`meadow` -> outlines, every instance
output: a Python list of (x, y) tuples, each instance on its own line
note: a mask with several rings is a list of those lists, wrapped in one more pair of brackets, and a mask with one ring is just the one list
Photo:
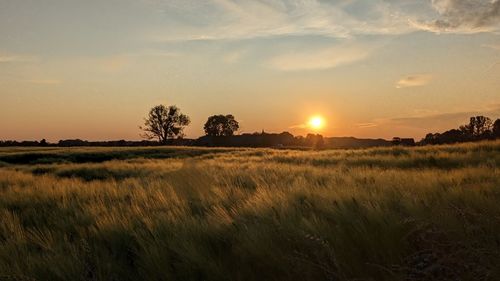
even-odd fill
[(111, 148), (0, 148), (0, 280), (235, 280), (500, 280), (500, 141), (467, 144), (405, 148), (397, 147), (345, 150), (304, 151), (279, 149), (195, 148), (189, 147)]

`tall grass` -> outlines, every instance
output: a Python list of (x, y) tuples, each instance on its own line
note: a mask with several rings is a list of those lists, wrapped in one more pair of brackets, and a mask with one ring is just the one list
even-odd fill
[[(0, 280), (390, 280), (500, 280), (500, 266), (500, 141), (486, 143), (417, 148), (388, 148), (357, 150), (301, 151), (258, 149), (226, 149), (136, 148), (132, 151), (125, 149), (52, 149), (42, 152), (28, 149), (0, 151), (0, 221)], [(96, 159), (102, 154), (110, 159), (103, 161), (84, 161), (86, 152)], [(46, 154), (33, 161), (32, 154)]]

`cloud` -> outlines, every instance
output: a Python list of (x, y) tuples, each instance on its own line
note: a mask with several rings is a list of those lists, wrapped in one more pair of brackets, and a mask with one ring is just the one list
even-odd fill
[(481, 46), (485, 48), (489, 48), (491, 49), (500, 51), (500, 44), (485, 44)]
[(15, 56), (0, 56), (0, 63), (6, 63), (19, 61), (19, 58)]
[(416, 74), (418, 75), (413, 75), (407, 76), (399, 80), (396, 84), (396, 88), (400, 89), (401, 88), (405, 88), (422, 86), (427, 85), (431, 81), (433, 77), (431, 75), (427, 74)]
[(288, 128), (290, 129), (303, 129), (308, 128), (308, 125), (306, 124), (300, 124), (296, 125), (293, 125)]
[(157, 60), (163, 60), (174, 59), (180, 57), (182, 53), (176, 52), (172, 52), (161, 50), (150, 49), (146, 49), (138, 52), (121, 53), (104, 57), (85, 58), (85, 60), (93, 62), (100, 66), (100, 70), (110, 73), (115, 73), (123, 71), (131, 67), (135, 63), (144, 59), (145, 58), (153, 58)]
[(238, 62), (239, 61), (240, 61), (243, 56), (245, 52), (241, 51), (236, 51), (228, 53), (223, 56), (223, 61), (229, 64), (233, 64)]
[(55, 85), (62, 84), (62, 82), (61, 80), (53, 79), (34, 79), (30, 80), (25, 80), (24, 82), (33, 84), (50, 85)]
[(161, 50), (150, 49), (146, 49), (144, 50), (139, 52), (129, 53), (124, 54), (121, 56), (128, 57), (149, 57), (168, 58), (175, 58), (181, 56), (181, 53)]
[(32, 62), (37, 60), (36, 57), (32, 56), (18, 55), (1, 55), (0, 53), (0, 63), (7, 63), (26, 62)]
[(25, 84), (29, 84), (48, 85), (58, 85), (63, 83), (63, 81), (58, 79), (23, 79), (11, 78), (9, 79), (4, 79), (0, 80), (0, 83), (8, 83)]
[(421, 29), (439, 33), (443, 32), (458, 33), (473, 33), (497, 30), (500, 24), (500, 0), (432, 0), (432, 6), (438, 14), (438, 18), (430, 21), (422, 22), (418, 22), (412, 21), (414, 26)]
[[(403, 117), (399, 117), (383, 119), (377, 119), (373, 120), (369, 123), (380, 128), (388, 128), (396, 131), (399, 129), (411, 129), (424, 135), (426, 133), (447, 130), (458, 127), (459, 125), (466, 124), (471, 116), (483, 115), (495, 119), (500, 117), (500, 104), (496, 103), (491, 103), (480, 108), (462, 111), (448, 112), (426, 114)], [(367, 126), (366, 128), (370, 128), (373, 126)]]
[(118, 72), (124, 70), (131, 63), (131, 59), (129, 56), (121, 55), (115, 55), (117, 56), (113, 56), (100, 59), (100, 63), (101, 69), (107, 72)]
[(232, 39), (245, 39), (274, 36), (301, 35), (318, 35), (339, 38), (349, 38), (359, 34), (401, 34), (410, 32), (415, 29), (408, 24), (408, 19), (413, 17), (401, 11), (399, 2), (380, 0), (365, 1), (361, 0), (341, 0), (333, 1), (311, 0), (272, 0), (268, 1), (248, 0), (222, 0), (202, 1), (186, 0), (181, 3), (171, 0), (156, 0), (155, 3), (170, 21), (175, 21), (171, 28), (161, 29), (151, 35), (157, 41), (219, 40)]
[(344, 46), (338, 46), (317, 50), (308, 50), (306, 51), (289, 53), (278, 55), (270, 60), (269, 65), (272, 68), (283, 71), (321, 70), (334, 68), (340, 66), (350, 64), (365, 59), (370, 53), (369, 49), (360, 47), (343, 45)]
[(376, 127), (379, 125), (376, 123), (372, 122), (369, 122), (365, 123), (360, 123), (356, 124), (356, 127), (361, 128), (371, 128)]
[(333, 0), (329, 1), (319, 0), (219, 0), (203, 1), (187, 0), (180, 2), (172, 0), (155, 0), (156, 5), (161, 6), (162, 13), (174, 23), (169, 28), (153, 31), (151, 36), (156, 41), (227, 40), (250, 39), (263, 37), (312, 35), (339, 38), (352, 38), (362, 35), (395, 35), (411, 33), (417, 30), (423, 30), (439, 33), (472, 33), (490, 31), (498, 31), (500, 26), (500, 0), (407, 0), (403, 1), (391, 0)]
[(181, 2), (173, 0), (148, 0), (154, 2), (165, 15), (173, 24), (168, 27), (152, 31), (149, 37), (156, 41), (229, 40), (249, 39), (267, 37), (312, 35), (339, 38), (352, 38), (362, 35), (395, 35), (411, 33), (417, 30), (424, 30), (437, 33), (471, 33), (491, 31), (498, 31), (500, 26), (500, 0), (370, 0), (271, 0), (267, 1), (257, 0), (215, 0), (207, 1), (185, 0)]
[(438, 130), (442, 128), (450, 129), (455, 128), (462, 124), (468, 123), (470, 116), (483, 115), (488, 116), (491, 118), (498, 118), (500, 115), (500, 106), (497, 106), (493, 108), (486, 108), (478, 110), (474, 110), (459, 112), (452, 112), (429, 115), (418, 116), (398, 118), (394, 118), (389, 120), (389, 124), (390, 123), (396, 126), (404, 126), (409, 127), (426, 129), (433, 130)]

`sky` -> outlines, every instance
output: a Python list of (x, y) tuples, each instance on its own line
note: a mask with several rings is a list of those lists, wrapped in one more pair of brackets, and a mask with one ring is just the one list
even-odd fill
[(317, 132), (325, 136), (349, 136), (373, 138), (412, 137), (419, 139), (429, 132), (440, 132), (467, 123), (469, 116), (480, 114), (500, 119), (500, 0), (166, 0), (0, 0), (0, 139), (37, 140), (44, 138), (50, 141), (73, 138), (92, 140), (140, 139), (140, 126), (149, 109), (156, 104), (176, 105), (191, 118), (191, 124), (185, 131), (187, 137), (203, 136), (203, 125), (209, 115), (233, 114), (240, 123), (240, 133), (257, 131), (276, 132), (288, 131), (296, 135), (304, 135), (313, 131), (305, 125), (311, 116), (323, 116), (326, 126)]

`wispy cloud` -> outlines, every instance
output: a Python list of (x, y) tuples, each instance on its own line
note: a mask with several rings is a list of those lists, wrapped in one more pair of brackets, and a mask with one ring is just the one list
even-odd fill
[(32, 79), (30, 80), (26, 80), (22, 82), (24, 82), (33, 84), (50, 85), (55, 85), (62, 84), (62, 82), (61, 80), (53, 79)]
[(491, 49), (500, 51), (500, 44), (485, 44), (481, 46), (485, 48), (489, 48)]
[(32, 62), (37, 60), (38, 59), (34, 56), (20, 55), (5, 55), (0, 54), (0, 63), (7, 63), (26, 62)]
[(494, 103), (483, 106), (485, 107), (475, 109), (449, 112), (446, 112), (416, 115), (401, 117), (375, 119), (370, 122), (370, 126), (357, 126), (360, 128), (366, 128), (377, 127), (381, 130), (385, 128), (395, 131), (402, 128), (411, 130), (417, 133), (419, 132), (423, 135), (430, 132), (437, 132), (457, 128), (460, 124), (465, 124), (469, 121), (469, 117), (479, 115), (484, 115), (495, 119), (500, 117), (500, 104)]
[(356, 124), (356, 127), (361, 128), (371, 128), (376, 127), (379, 125), (376, 123), (372, 122), (369, 122), (365, 123), (360, 123)]
[(500, 0), (432, 0), (432, 6), (438, 14), (438, 18), (430, 21), (411, 21), (415, 27), (433, 32), (464, 33), (473, 33), (498, 30), (500, 23)]
[(149, 49), (145, 49), (145, 50), (138, 52), (124, 54), (121, 56), (128, 57), (149, 57), (168, 58), (175, 58), (180, 56), (181, 54), (178, 52), (174, 52), (161, 50)]
[(275, 56), (269, 62), (269, 66), (275, 69), (283, 71), (319, 70), (329, 69), (363, 60), (370, 54), (371, 50), (365, 47), (343, 45), (317, 50), (309, 50), (298, 52), (292, 52)]
[(223, 56), (223, 61), (229, 64), (238, 63), (236, 62), (240, 61), (242, 57), (243, 57), (245, 52), (243, 51), (234, 51), (228, 53)]
[(388, 120), (388, 123), (395, 126), (404, 126), (409, 127), (426, 129), (433, 130), (438, 130), (442, 128), (450, 129), (455, 128), (462, 124), (464, 124), (468, 122), (469, 117), (477, 115), (484, 115), (488, 116), (492, 118), (497, 118), (500, 114), (500, 107), (486, 109), (456, 112), (451, 112), (429, 115), (407, 117), (399, 118), (395, 118)]
[(432, 75), (428, 74), (415, 74), (417, 75), (412, 75), (401, 78), (396, 84), (396, 88), (400, 89), (401, 88), (405, 88), (422, 86), (426, 85), (431, 82), (432, 78), (433, 79)]
[(308, 125), (306, 124), (299, 124), (295, 125), (289, 126), (289, 129), (303, 129), (308, 128)]
[(186, 0), (181, 4), (170, 0), (154, 1), (168, 17), (179, 19), (177, 23), (183, 24), (182, 31), (176, 30), (162, 30), (153, 34), (153, 38), (163, 41), (242, 39), (273, 36), (295, 35), (319, 35), (340, 38), (348, 38), (360, 34), (400, 34), (410, 32), (415, 29), (408, 24), (408, 19), (414, 17), (399, 10), (400, 3), (381, 0), (363, 1), (362, 7), (358, 1), (283, 0), (264, 1), (246, 0), (215, 0), (204, 2)]
[(102, 70), (109, 72), (115, 72), (120, 71), (124, 69), (130, 64), (131, 60), (132, 59), (128, 56), (124, 55), (115, 55), (117, 56), (113, 56), (105, 58), (100, 59), (100, 65)]
[(146, 49), (141, 51), (128, 53), (121, 53), (114, 55), (103, 57), (91, 58), (90, 61), (94, 61), (98, 66), (99, 64), (101, 70), (112, 73), (119, 72), (125, 70), (135, 63), (142, 60), (146, 58), (153, 58), (159, 60), (163, 60), (174, 59), (182, 55), (178, 52), (171, 52), (162, 50)]
[(313, 0), (276, 0), (268, 1), (246, 0), (217, 0), (205, 1), (187, 0), (180, 2), (172, 0), (151, 0), (170, 19), (175, 22), (175, 27), (153, 31), (150, 35), (154, 40), (163, 41), (218, 40), (233, 40), (277, 36), (289, 36), (312, 35), (340, 38), (352, 38), (361, 35), (399, 35), (421, 30), (438, 33), (473, 33), (489, 31), (493, 32), (500, 31), (500, 0), (408, 0), (404, 1), (384, 0), (337, 0), (333, 1)]

